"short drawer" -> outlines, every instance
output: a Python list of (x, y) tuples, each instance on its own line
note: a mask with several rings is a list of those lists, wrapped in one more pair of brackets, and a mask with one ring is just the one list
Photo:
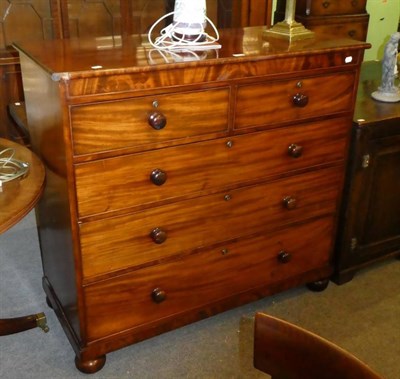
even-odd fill
[(228, 130), (229, 88), (223, 88), (202, 91), (141, 97), (132, 99), (78, 106), (74, 106), (70, 108), (71, 117), (74, 153), (78, 155), (112, 150), (122, 148), (160, 143), (171, 140), (178, 140), (191, 137), (224, 131)]
[(162, 259), (235, 238), (261, 233), (295, 222), (314, 217), (335, 213), (337, 196), (341, 187), (343, 166), (331, 168), (294, 176), (273, 182), (257, 185), (174, 203), (125, 216), (111, 218), (83, 223), (80, 227), (83, 274), (86, 279), (128, 268), (156, 262)]
[(367, 0), (315, 0), (311, 1), (305, 0), (297, 0), (296, 7), (296, 15), (313, 16), (342, 15), (349, 14), (365, 13), (366, 9), (366, 4)]
[(261, 84), (240, 86), (237, 93), (235, 121), (235, 128), (237, 129), (260, 126), (272, 126), (277, 124), (344, 112), (348, 112), (352, 107), (353, 91), (355, 78), (354, 73), (342, 73), (340, 74), (301, 78), (294, 80), (266, 82)]
[(320, 20), (320, 23), (315, 23), (307, 25), (307, 27), (317, 33), (320, 33), (340, 36), (357, 40), (361, 41), (365, 41), (367, 36), (368, 28), (368, 23), (369, 19), (367, 15), (367, 18), (363, 19), (357, 18), (357, 20), (353, 22), (346, 22), (335, 19), (340, 22), (327, 22), (327, 20)]
[(75, 171), (79, 216), (83, 217), (161, 201), (172, 200), (193, 193), (232, 186), (234, 184), (243, 183), (341, 160), (345, 156), (346, 140), (352, 123), (344, 119), (332, 119), (294, 127), (274, 129), (270, 131), (215, 140), (120, 157), (101, 160), (75, 165)]
[[(153, 323), (159, 320), (178, 315), (253, 288), (264, 286), (291, 278), (311, 270), (328, 266), (331, 251), (332, 227), (333, 218), (329, 217), (305, 224), (288, 228), (283, 231), (267, 234), (251, 239), (247, 239), (184, 257), (175, 261), (140, 270), (112, 279), (89, 285), (84, 288), (88, 340), (94, 340), (129, 329)], [(313, 241), (311, 250), (308, 241)]]

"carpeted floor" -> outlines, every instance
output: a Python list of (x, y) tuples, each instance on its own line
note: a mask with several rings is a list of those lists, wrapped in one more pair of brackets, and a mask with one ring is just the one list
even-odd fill
[[(341, 286), (331, 283), (325, 292), (313, 293), (304, 288), (297, 288), (241, 307), (114, 352), (107, 355), (107, 363), (101, 371), (89, 377), (96, 379), (105, 378), (172, 379), (186, 378), (193, 379), (222, 379), (269, 378), (252, 367), (253, 318), (256, 311), (262, 311), (295, 323), (327, 338), (351, 352), (367, 363), (387, 379), (400, 379), (400, 261), (389, 260), (359, 272), (351, 282)], [(13, 335), (0, 337), (0, 378), (5, 379), (21, 379), (30, 378), (53, 379), (82, 378), (88, 376), (77, 371), (74, 365), (74, 353), (69, 343), (53, 313), (46, 305), (41, 286), (41, 270), (40, 255), (33, 212), (17, 226), (0, 236), (0, 317), (12, 317), (45, 311), (50, 329), (46, 335), (39, 328)]]

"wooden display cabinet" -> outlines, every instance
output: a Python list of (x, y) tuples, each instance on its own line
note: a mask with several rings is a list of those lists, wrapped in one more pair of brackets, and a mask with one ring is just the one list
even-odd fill
[[(27, 0), (22, 2), (18, 0), (0, 0), (0, 137), (6, 137), (25, 144), (29, 144), (29, 136), (26, 132), (26, 125), (21, 125), (20, 120), (13, 118), (9, 110), (10, 104), (24, 101), (18, 55), (11, 46), (13, 42), (36, 41), (64, 38), (112, 36), (116, 37), (134, 34), (146, 33), (153, 22), (174, 8), (174, 0), (93, 0)], [(219, 28), (270, 24), (272, 8), (272, 0), (207, 0), (207, 14)]]
[(400, 255), (400, 104), (379, 102), (371, 98), (371, 93), (376, 90), (380, 84), (381, 76), (381, 62), (364, 62), (362, 69), (354, 118), (354, 123), (347, 177), (345, 188), (345, 194), (339, 227), (339, 233), (336, 250), (334, 282), (341, 284), (351, 280), (357, 270), (376, 261)]

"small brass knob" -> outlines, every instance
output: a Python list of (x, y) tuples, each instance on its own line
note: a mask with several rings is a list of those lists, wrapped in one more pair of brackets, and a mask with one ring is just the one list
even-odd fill
[(167, 122), (167, 120), (163, 113), (162, 113), (159, 111), (155, 111), (151, 113), (148, 118), (148, 122), (151, 127), (156, 130), (160, 130), (164, 128), (166, 126)]
[(289, 210), (295, 209), (297, 205), (297, 201), (296, 198), (289, 196), (288, 196), (283, 199), (283, 201), (284, 207)]
[(166, 181), (167, 180), (167, 176), (166, 172), (165, 172), (160, 169), (156, 169), (151, 172), (150, 177), (151, 182), (156, 185), (159, 186), (163, 185)]
[(277, 257), (279, 262), (284, 264), (289, 263), (292, 257), (293, 256), (289, 253), (283, 250), (278, 253), (278, 257)]
[(233, 146), (233, 141), (230, 140), (226, 142), (226, 146), (229, 148), (232, 148)]
[(308, 96), (304, 94), (298, 93), (294, 95), (292, 100), (294, 105), (301, 108), (305, 107), (308, 104), (309, 100)]
[(291, 157), (296, 158), (298, 158), (302, 156), (303, 151), (303, 147), (299, 145), (295, 144), (291, 144), (288, 148), (288, 153)]
[(352, 30), (348, 31), (348, 33), (349, 37), (354, 38), (356, 35), (356, 30)]
[(157, 244), (161, 244), (165, 242), (167, 238), (167, 234), (163, 229), (156, 227), (158, 228), (155, 228), (151, 231), (150, 236), (155, 243)]
[(151, 296), (152, 300), (156, 303), (158, 304), (161, 303), (166, 300), (166, 292), (159, 288), (156, 288), (152, 291)]

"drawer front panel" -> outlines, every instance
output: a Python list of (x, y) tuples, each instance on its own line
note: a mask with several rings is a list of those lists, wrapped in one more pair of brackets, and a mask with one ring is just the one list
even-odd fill
[(368, 19), (365, 21), (359, 22), (331, 24), (311, 25), (308, 28), (318, 33), (328, 34), (346, 37), (352, 38), (361, 41), (365, 41), (367, 36), (368, 26)]
[(309, 16), (318, 16), (337, 15), (352, 14), (365, 13), (366, 9), (366, 0), (315, 0), (311, 1), (305, 0), (297, 0), (296, 10), (296, 14), (299, 14)]
[[(78, 155), (83, 154), (106, 151), (121, 148), (159, 143), (171, 140), (177, 140), (195, 136), (219, 132), (227, 130), (228, 126), (229, 92), (228, 88), (166, 95), (157, 95), (140, 98), (72, 107), (71, 113), (74, 153)], [(151, 122), (156, 128), (151, 127)], [(164, 120), (166, 124), (162, 127)]]
[(273, 182), (179, 202), (126, 216), (88, 222), (81, 224), (81, 249), (84, 278), (88, 278), (135, 266), (157, 261), (164, 258), (242, 236), (247, 236), (301, 220), (335, 212), (337, 195), (342, 183), (342, 166), (299, 175)]
[[(84, 288), (86, 306), (87, 332), (89, 340), (93, 340), (146, 324), (193, 309), (197, 308), (247, 290), (287, 279), (316, 268), (320, 268), (329, 265), (332, 230), (332, 218), (325, 218), (314, 222), (288, 228), (279, 233), (264, 234), (256, 238), (248, 239), (185, 257), (176, 261), (139, 270), (117, 278), (90, 285)], [(289, 254), (289, 262), (283, 263), (282, 252)], [(313, 241), (311, 250), (309, 246), (309, 241)]]
[(334, 75), (315, 77), (310, 77), (296, 80), (271, 82), (254, 85), (239, 86), (237, 95), (235, 125), (236, 129), (277, 124), (282, 123), (343, 112), (348, 112), (352, 105), (354, 78), (354, 73), (344, 73)]
[[(144, 153), (80, 164), (75, 166), (76, 182), (79, 214), (81, 217), (172, 199), (193, 193), (231, 186), (238, 183), (243, 183), (322, 164), (342, 160), (345, 153), (347, 135), (350, 125), (348, 120), (340, 119), (332, 119), (295, 127), (275, 129), (270, 131), (187, 145)], [(159, 169), (166, 177), (165, 183), (161, 185), (154, 184), (155, 179), (152, 173)], [(300, 146), (302, 153), (300, 157), (294, 158), (289, 151), (289, 146)]]

